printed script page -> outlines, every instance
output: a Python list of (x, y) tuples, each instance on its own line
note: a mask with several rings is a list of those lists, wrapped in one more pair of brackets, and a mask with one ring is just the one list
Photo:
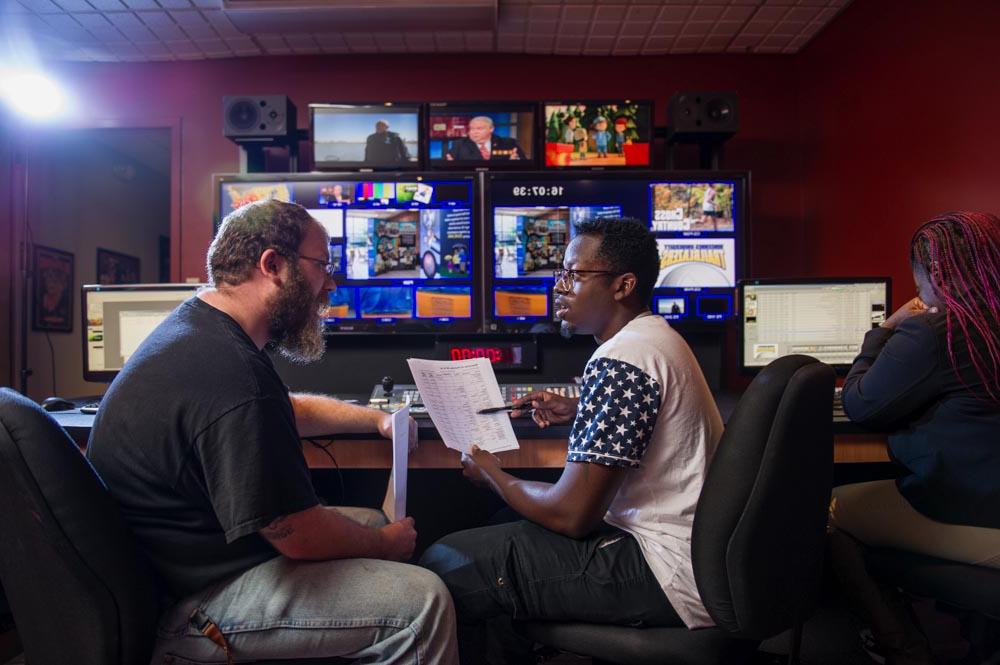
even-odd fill
[(484, 408), (504, 406), (504, 401), (490, 361), (484, 358), (456, 361), (438, 361), (409, 358), (408, 363), (423, 403), (445, 445), (467, 454), (473, 445), (490, 452), (519, 449), (508, 412), (479, 415), (477, 411)]

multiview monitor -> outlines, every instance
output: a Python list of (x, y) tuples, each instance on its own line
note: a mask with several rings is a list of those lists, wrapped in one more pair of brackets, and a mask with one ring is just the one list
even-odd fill
[(842, 372), (848, 370), (860, 350), (865, 333), (883, 323), (891, 309), (891, 283), (889, 277), (844, 277), (788, 280), (768, 279), (742, 281), (739, 286), (740, 316), (740, 366), (745, 371), (756, 371), (778, 358), (792, 354), (803, 354), (815, 357)]
[(357, 169), (400, 170), (419, 169), (422, 160), (421, 105), (417, 103), (331, 104), (310, 104), (313, 150), (313, 163), (316, 170), (340, 170)]
[(177, 306), (195, 294), (202, 284), (136, 284), (132, 285), (84, 285), (82, 289), (83, 347), (83, 374), (86, 381), (111, 382), (141, 343)]
[(509, 332), (553, 330), (553, 270), (562, 267), (566, 248), (577, 232), (577, 224), (591, 219), (631, 217), (649, 226), (655, 235), (660, 259), (651, 309), (672, 322), (707, 323), (721, 322), (733, 316), (735, 283), (741, 275), (748, 181), (746, 173), (708, 172), (550, 173), (486, 174), (485, 237), (489, 264), (485, 269), (487, 330)]
[(428, 105), (427, 118), (428, 163), (431, 167), (454, 168), (488, 168), (492, 170), (527, 170), (536, 167), (535, 144), (537, 126), (536, 105), (532, 103), (511, 103), (498, 102), (488, 104), (432, 103)]
[(601, 101), (571, 101), (546, 102), (543, 107), (544, 163), (547, 168), (649, 168), (651, 161), (652, 132), (652, 101), (607, 100)]
[(265, 176), (217, 176), (221, 217), (251, 201), (273, 198), (303, 205), (330, 235), (330, 255), (335, 269), (337, 290), (331, 293), (325, 317), (329, 332), (478, 332), (480, 319), (477, 300), (479, 272), (474, 219), (477, 197), (476, 174), (379, 173), (287, 175), (279, 179)]

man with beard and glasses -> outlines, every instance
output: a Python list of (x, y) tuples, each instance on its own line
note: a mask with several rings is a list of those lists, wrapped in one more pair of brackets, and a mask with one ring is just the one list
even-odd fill
[(690, 540), (695, 507), (708, 467), (723, 430), (722, 421), (701, 370), (686, 342), (660, 317), (652, 315), (649, 305), (659, 266), (656, 240), (647, 227), (634, 220), (600, 219), (575, 224), (577, 234), (566, 250), (562, 269), (555, 271), (556, 314), (565, 333), (593, 334), (599, 345), (585, 367), (579, 401), (540, 391), (519, 399), (514, 417), (532, 408), (538, 426), (572, 422), (566, 466), (556, 483), (521, 480), (503, 471), (496, 456), (476, 448), (463, 459), (463, 472), (472, 482), (495, 491), (523, 520), (450, 534), (429, 548), (419, 562), (440, 575), (455, 599), (461, 663), (523, 662), (529, 648), (509, 628), (510, 618), (577, 621), (638, 626), (709, 626), (713, 623), (700, 599), (692, 570)]
[(411, 517), (388, 524), (378, 511), (320, 506), (301, 448), (300, 437), (341, 432), (376, 432), (391, 439), (391, 418), (387, 414), (318, 395), (289, 394), (264, 350), (269, 344), (295, 362), (318, 360), (324, 349), (320, 312), (333, 288), (326, 231), (300, 206), (271, 200), (244, 206), (225, 218), (207, 254), (210, 286), (181, 305), (144, 341), (109, 388), (96, 418), (87, 453), (164, 583), (165, 605), (151, 662), (218, 662), (343, 656), (372, 663), (457, 663), (453, 606), (445, 588), (431, 572), (402, 563), (413, 554), (416, 534)]

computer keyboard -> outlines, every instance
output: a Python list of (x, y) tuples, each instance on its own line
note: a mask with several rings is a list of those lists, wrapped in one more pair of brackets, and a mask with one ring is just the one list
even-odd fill
[[(414, 385), (397, 385), (390, 395), (386, 396), (381, 385), (375, 385), (370, 396), (368, 406), (389, 411), (393, 411), (404, 406), (409, 406), (411, 414), (427, 414), (426, 408), (423, 404), (419, 392)], [(573, 383), (532, 383), (528, 384), (501, 384), (500, 387), (504, 402), (511, 402), (536, 391), (548, 391), (565, 397), (578, 398), (580, 394), (580, 386)]]
[(834, 422), (848, 422), (849, 419), (844, 410), (842, 400), (842, 387), (835, 387), (833, 395), (832, 412), (832, 417)]

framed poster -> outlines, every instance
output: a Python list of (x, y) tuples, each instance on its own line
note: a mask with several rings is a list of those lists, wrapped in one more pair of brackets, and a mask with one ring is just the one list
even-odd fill
[(140, 258), (101, 248), (97, 248), (97, 280), (100, 285), (117, 284), (134, 284), (140, 282)]
[(64, 251), (34, 244), (33, 251), (34, 279), (33, 284), (32, 330), (51, 332), (71, 332), (73, 327), (74, 255)]

